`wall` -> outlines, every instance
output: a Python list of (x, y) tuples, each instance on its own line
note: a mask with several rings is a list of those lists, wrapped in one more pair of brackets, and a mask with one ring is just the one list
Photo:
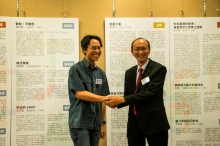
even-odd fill
[[(60, 18), (64, 18), (64, 9), (67, 9), (66, 18), (79, 18), (79, 36), (80, 40), (87, 34), (95, 34), (101, 37), (105, 45), (104, 38), (104, 19), (107, 17), (112, 17), (112, 0), (19, 0), (20, 7), (19, 16), (23, 18), (22, 10), (26, 11), (24, 17), (41, 17)], [(183, 8), (184, 17), (204, 17), (204, 0), (114, 0), (115, 3), (116, 17), (151, 17), (151, 10), (153, 10), (153, 17), (181, 17), (182, 15), (181, 11)], [(0, 16), (4, 16), (17, 17), (17, 13), (16, 0), (0, 0)], [(206, 0), (206, 17), (217, 17), (216, 9), (220, 9), (220, 0)], [(100, 59), (97, 63), (104, 71), (105, 69), (105, 50)], [(101, 141), (100, 146), (106, 146), (106, 139)], [(80, 61), (83, 57), (83, 54), (80, 50)]]

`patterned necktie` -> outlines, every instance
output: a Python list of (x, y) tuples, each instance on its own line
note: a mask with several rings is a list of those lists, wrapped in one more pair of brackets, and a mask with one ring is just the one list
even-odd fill
[[(138, 87), (140, 83), (142, 75), (142, 73), (143, 69), (141, 68), (140, 67), (138, 71), (139, 73), (136, 85), (135, 92), (136, 93), (138, 89)], [(133, 111), (135, 115), (137, 115), (136, 112), (136, 107), (134, 103)]]

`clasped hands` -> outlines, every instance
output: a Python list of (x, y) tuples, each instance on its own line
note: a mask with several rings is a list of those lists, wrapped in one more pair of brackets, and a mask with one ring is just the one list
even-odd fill
[(107, 95), (109, 96), (105, 96), (107, 97), (101, 101), (103, 102), (108, 106), (112, 108), (114, 108), (118, 106), (120, 104), (125, 102), (125, 101), (124, 97), (119, 96), (115, 95)]

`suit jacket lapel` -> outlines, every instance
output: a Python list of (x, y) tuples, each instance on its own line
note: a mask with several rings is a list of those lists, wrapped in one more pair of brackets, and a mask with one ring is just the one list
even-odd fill
[(137, 70), (137, 64), (132, 71), (131, 81), (133, 92), (135, 92), (136, 84)]
[(146, 67), (142, 76), (142, 79), (148, 76), (152, 70), (152, 65), (153, 63), (151, 59), (149, 59), (148, 65)]

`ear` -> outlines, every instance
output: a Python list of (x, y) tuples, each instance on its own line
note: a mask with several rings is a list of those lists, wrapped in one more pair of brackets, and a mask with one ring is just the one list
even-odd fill
[(131, 53), (134, 57), (133, 53), (133, 49), (131, 49)]

